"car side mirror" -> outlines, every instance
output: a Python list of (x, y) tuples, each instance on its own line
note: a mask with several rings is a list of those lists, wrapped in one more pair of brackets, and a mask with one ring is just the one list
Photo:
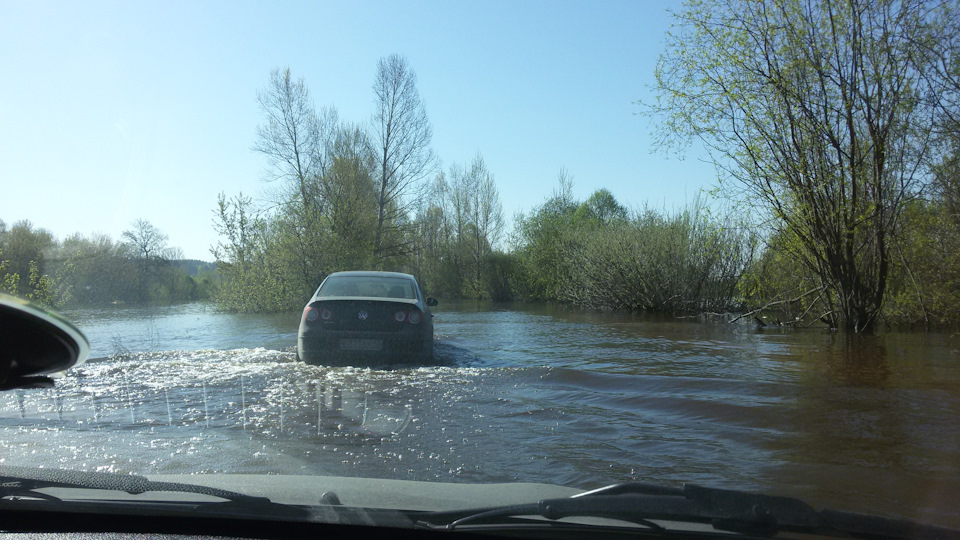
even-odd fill
[(0, 390), (20, 388), (51, 388), (54, 382), (47, 375), (60, 372), (83, 363), (90, 351), (88, 341), (78, 329), (65, 319), (54, 313), (23, 300), (7, 295), (0, 295)]
[(438, 301), (435, 298), (429, 297), (426, 300), (426, 305), (432, 307), (438, 305)]

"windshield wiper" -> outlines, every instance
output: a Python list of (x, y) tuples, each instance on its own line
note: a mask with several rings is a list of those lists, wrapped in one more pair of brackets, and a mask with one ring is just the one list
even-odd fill
[(603, 518), (641, 525), (653, 532), (666, 532), (679, 523), (707, 523), (717, 530), (759, 536), (772, 536), (783, 531), (827, 535), (879, 538), (957, 538), (960, 531), (903, 520), (829, 510), (817, 511), (799, 499), (688, 485), (681, 488), (665, 487), (641, 483), (622, 483), (579, 494), (570, 498), (546, 499), (534, 503), (475, 510), (429, 513), (418, 517), (422, 525), (452, 529), (528, 526), (537, 522), (522, 518), (526, 516), (545, 518), (541, 523), (550, 525), (563, 518)]
[(229, 502), (256, 505), (274, 505), (268, 498), (252, 496), (237, 492), (199, 485), (185, 483), (152, 481), (145, 477), (127, 474), (5, 466), (0, 468), (0, 499), (23, 498), (40, 499), (58, 501), (58, 497), (37, 491), (46, 488), (63, 488), (120, 491), (135, 495), (151, 492), (172, 492), (198, 494), (219, 498)]

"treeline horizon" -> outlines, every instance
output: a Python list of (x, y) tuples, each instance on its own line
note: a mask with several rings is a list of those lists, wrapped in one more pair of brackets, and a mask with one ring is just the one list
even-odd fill
[(24, 219), (9, 226), (0, 218), (0, 292), (15, 295), (41, 305), (60, 309), (117, 305), (135, 305), (166, 304), (209, 300), (218, 280), (214, 263), (183, 258), (180, 249), (167, 246), (167, 236), (147, 221), (138, 219), (116, 240), (105, 234), (96, 233), (88, 236), (76, 232), (59, 242), (49, 231)]
[[(171, 273), (150, 241), (158, 231), (141, 221), (118, 243), (77, 239), (92, 254), (102, 243), (104, 256), (126, 270), (96, 269), (89, 263), (48, 267), (18, 254), (0, 273), (1, 285), (54, 304), (85, 295), (71, 275), (122, 283), (123, 296), (138, 301), (171, 301), (205, 294), (225, 311), (275, 312), (299, 309), (325, 276), (334, 271), (361, 269), (401, 271), (416, 275), (426, 293), (437, 297), (562, 302), (588, 309), (660, 312), (673, 315), (732, 314), (728, 319), (800, 327), (817, 325), (860, 333), (891, 327), (951, 328), (960, 326), (960, 21), (960, 10), (922, 0), (874, 3), (861, 9), (839, 1), (702, 0), (683, 7), (655, 70), (657, 104), (641, 104), (644, 114), (658, 121), (659, 145), (665, 148), (700, 140), (721, 176), (718, 202), (736, 210), (718, 211), (702, 199), (672, 213), (649, 208), (628, 210), (606, 189), (597, 189), (585, 201), (573, 198), (570, 177), (562, 168), (556, 189), (506, 229), (494, 175), (480, 153), (442, 168), (431, 147), (432, 129), (410, 64), (398, 54), (380, 58), (373, 78), (373, 109), (368, 119), (342, 120), (334, 107), (316, 108), (305, 83), (286, 69), (276, 69), (256, 97), (263, 116), (252, 148), (266, 158), (269, 190), (256, 200), (250, 195), (221, 193), (214, 209), (216, 276), (202, 283), (184, 281)], [(10, 253), (9, 234), (0, 239), (0, 249)], [(742, 43), (765, 43), (770, 49), (743, 48)]]
[[(715, 216), (700, 200), (673, 214), (648, 209), (628, 211), (604, 188), (583, 201), (573, 200), (568, 176), (562, 171), (556, 191), (528, 213), (517, 216), (514, 231), (506, 232), (496, 183), (481, 154), (442, 170), (430, 147), (432, 131), (410, 67), (402, 56), (382, 57), (374, 78), (374, 109), (368, 122), (343, 122), (333, 106), (316, 110), (305, 83), (286, 69), (274, 71), (258, 98), (264, 118), (254, 148), (266, 157), (275, 190), (267, 200), (221, 194), (217, 212), (221, 241), (214, 251), (223, 282), (214, 297), (223, 310), (274, 311), (298, 308), (327, 273), (358, 268), (403, 271), (415, 275), (429, 294), (440, 297), (564, 302), (591, 309), (654, 311), (670, 314), (737, 313), (753, 315), (761, 324), (814, 325), (867, 333), (880, 326), (956, 326), (960, 320), (960, 270), (958, 266), (958, 151), (954, 91), (960, 93), (960, 62), (951, 61), (952, 49), (939, 43), (960, 26), (953, 11), (940, 11), (929, 22), (911, 17), (911, 7), (885, 4), (861, 12), (823, 0), (802, 13), (780, 5), (771, 12), (782, 24), (769, 27), (761, 11), (734, 0), (710, 0), (711, 10), (696, 6), (678, 15), (683, 33), (728, 25), (747, 36), (763, 36), (779, 45), (774, 55), (730, 57), (724, 43), (700, 43), (701, 56), (672, 36), (656, 73), (662, 104), (644, 112), (659, 119), (663, 146), (694, 137), (705, 141), (725, 182), (718, 191), (738, 212)], [(823, 44), (783, 33), (783, 29), (824, 27), (871, 28), (863, 35), (816, 34)], [(879, 67), (875, 77), (849, 78), (846, 69), (862, 69), (863, 61)], [(721, 110), (685, 90), (703, 84), (703, 95), (727, 101)], [(819, 46), (836, 52), (835, 64), (816, 64)], [(765, 80), (766, 67), (797, 79)], [(713, 87), (710, 69), (731, 87)], [(901, 41), (895, 50), (881, 45), (894, 35)], [(957, 68), (957, 73), (936, 71), (944, 63)]]
[[(528, 212), (516, 216), (514, 229), (501, 240), (508, 250), (493, 248), (466, 219), (447, 219), (464, 200), (464, 177), (492, 176), (478, 155), (470, 166), (453, 172), (462, 191), (457, 196), (435, 184), (412, 227), (411, 252), (380, 268), (414, 274), (426, 294), (437, 298), (564, 303), (591, 310), (643, 311), (674, 315), (759, 315), (769, 324), (828, 325), (813, 314), (818, 301), (807, 288), (817, 279), (795, 259), (779, 234), (764, 239), (728, 213), (715, 214), (698, 199), (672, 213), (646, 208), (630, 211), (606, 189), (600, 188), (584, 201), (572, 197), (572, 179), (562, 171), (555, 191)], [(340, 266), (319, 272), (308, 272), (302, 287), (273, 289), (256, 279), (269, 277), (267, 264), (256, 264), (251, 287), (228, 286), (224, 276), (239, 276), (229, 262), (183, 259), (178, 249), (167, 247), (165, 234), (140, 219), (116, 241), (105, 235), (76, 233), (59, 242), (51, 233), (24, 220), (9, 227), (0, 219), (0, 290), (55, 308), (97, 307), (212, 301), (225, 311), (277, 312), (298, 310), (330, 271), (375, 268), (371, 249), (338, 253)], [(933, 197), (913, 200), (904, 219), (901, 263), (894, 266), (891, 291), (882, 317), (887, 327), (953, 328), (957, 326), (958, 270), (949, 263), (960, 242), (957, 219), (958, 199), (945, 196), (951, 191), (939, 189)], [(221, 211), (235, 223), (245, 222), (262, 242), (267, 221), (238, 217), (252, 202), (251, 198), (221, 199)], [(250, 264), (268, 253), (250, 251)], [(290, 293), (284, 303), (280, 289)], [(273, 294), (272, 304), (261, 300)]]
[(248, 312), (298, 310), (326, 275), (337, 271), (363, 269), (408, 272), (417, 278), (426, 294), (434, 297), (565, 302), (592, 309), (648, 310), (679, 314), (740, 309), (744, 304), (737, 287), (757, 251), (757, 239), (743, 228), (730, 228), (698, 202), (672, 215), (651, 210), (629, 211), (606, 189), (599, 189), (584, 201), (573, 200), (571, 177), (561, 168), (556, 191), (528, 213), (516, 216), (514, 231), (507, 231), (494, 175), (479, 152), (467, 162), (455, 162), (443, 169), (430, 148), (432, 130), (417, 90), (415, 74), (404, 58), (394, 55), (380, 59), (374, 78), (374, 109), (368, 122), (343, 121), (334, 107), (316, 108), (304, 81), (295, 77), (288, 68), (272, 71), (267, 86), (256, 95), (264, 117), (253, 148), (267, 159), (272, 191), (258, 200), (243, 194), (220, 194), (214, 224), (222, 240), (213, 248), (221, 281), (212, 298), (223, 310)]

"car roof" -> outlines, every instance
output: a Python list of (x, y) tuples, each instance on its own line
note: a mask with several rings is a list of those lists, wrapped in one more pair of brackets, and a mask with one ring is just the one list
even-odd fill
[(327, 276), (328, 277), (384, 277), (405, 278), (410, 279), (415, 281), (415, 278), (409, 274), (397, 272), (375, 271), (342, 271), (332, 273)]

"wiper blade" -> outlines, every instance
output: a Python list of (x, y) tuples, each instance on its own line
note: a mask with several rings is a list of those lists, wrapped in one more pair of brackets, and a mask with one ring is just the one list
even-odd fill
[(524, 515), (545, 518), (548, 524), (564, 518), (603, 518), (641, 525), (658, 532), (668, 530), (668, 522), (708, 524), (717, 530), (760, 536), (773, 536), (780, 532), (787, 532), (877, 538), (957, 538), (960, 531), (903, 520), (829, 510), (817, 511), (799, 499), (688, 485), (680, 489), (640, 483), (622, 483), (560, 499), (546, 499), (533, 503), (467, 511), (434, 513), (419, 517), (424, 524), (452, 529), (480, 526), (530, 524), (530, 520), (520, 520)]
[(0, 468), (0, 498), (19, 497), (32, 497), (58, 501), (56, 497), (40, 493), (35, 490), (47, 488), (67, 488), (120, 491), (135, 495), (151, 492), (172, 492), (197, 494), (215, 497), (236, 503), (265, 504), (272, 504), (268, 498), (252, 496), (237, 492), (193, 484), (170, 482), (160, 482), (152, 481), (142, 476), (114, 473), (4, 466)]

